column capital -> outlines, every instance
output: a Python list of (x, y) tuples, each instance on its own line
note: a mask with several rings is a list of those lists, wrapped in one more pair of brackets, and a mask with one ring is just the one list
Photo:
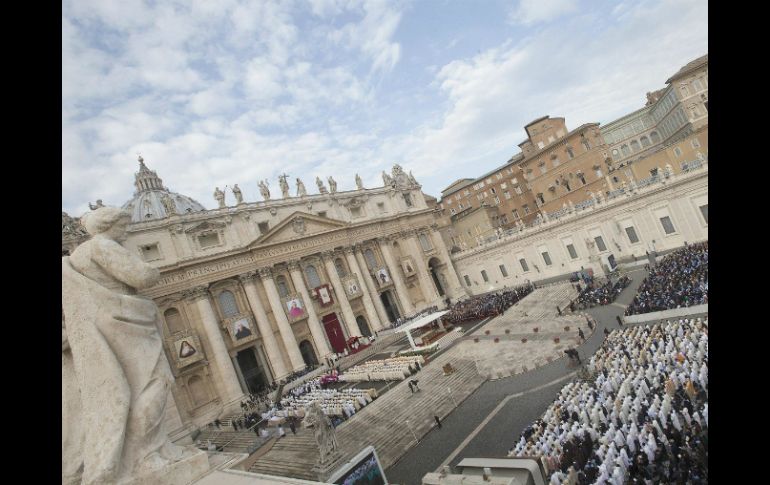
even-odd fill
[(207, 298), (209, 297), (208, 286), (206, 285), (201, 285), (192, 288), (183, 292), (182, 295), (185, 299), (192, 301)]
[(333, 260), (335, 256), (336, 255), (334, 251), (330, 250), (326, 250), (319, 253), (322, 261), (324, 262), (329, 261), (333, 261)]
[(290, 272), (297, 271), (301, 270), (300, 269), (300, 261), (295, 259), (296, 260), (293, 260), (287, 261), (287, 266)]
[(251, 283), (253, 282), (256, 277), (257, 279), (258, 272), (255, 270), (251, 271), (249, 271), (241, 274), (237, 276), (237, 277), (242, 284)]
[(376, 240), (379, 244), (384, 245), (389, 245), (393, 239), (393, 237), (389, 235), (385, 236), (377, 237)]
[(342, 248), (342, 252), (346, 255), (354, 255), (355, 251), (358, 250), (360, 251), (360, 248), (358, 244), (353, 244), (355, 245), (347, 246)]
[(258, 272), (261, 278), (266, 279), (271, 279), (273, 278), (273, 274), (272, 267), (264, 267), (258, 269)]
[(430, 224), (430, 229), (437, 231), (439, 229), (439, 225), (436, 223)]

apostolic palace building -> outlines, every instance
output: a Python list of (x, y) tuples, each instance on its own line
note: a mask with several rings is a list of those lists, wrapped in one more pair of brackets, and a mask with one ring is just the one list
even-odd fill
[[(172, 438), (180, 438), (223, 414), (237, 409), (244, 393), (257, 392), (307, 366), (324, 362), (330, 354), (344, 351), (350, 337), (370, 335), (435, 304), (440, 308), (472, 295), (557, 277), (585, 268), (600, 272), (613, 262), (634, 261), (649, 251), (664, 251), (708, 238), (708, 56), (704, 56), (686, 65), (667, 81), (668, 87), (648, 95), (648, 105), (603, 127), (591, 122), (569, 131), (564, 118), (541, 116), (526, 126), (527, 139), (519, 144), (520, 152), (491, 172), (476, 178), (458, 179), (443, 192), (440, 202), (425, 194), (411, 173), (395, 164), (390, 175), (383, 172), (383, 187), (364, 188), (356, 175), (356, 190), (338, 192), (331, 176), (328, 188), (317, 178), (318, 193), (310, 194), (298, 178), (296, 196), (290, 195), (285, 175), (280, 179), (281, 194), (272, 193), (261, 183), (262, 202), (245, 201), (236, 185), (229, 204), (218, 187), (214, 195), (219, 207), (209, 211), (192, 198), (171, 191), (140, 156), (134, 196), (121, 206), (133, 215), (124, 245), (161, 271), (159, 284), (141, 293), (154, 299), (160, 310), (165, 352), (175, 378), (171, 418)], [(78, 219), (62, 212), (62, 251), (65, 256), (88, 237)]]

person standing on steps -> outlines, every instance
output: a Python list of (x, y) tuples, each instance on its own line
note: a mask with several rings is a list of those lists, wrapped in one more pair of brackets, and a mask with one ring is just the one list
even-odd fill
[(442, 425), (439, 417), (437, 416), (439, 415), (434, 415), (434, 419), (436, 422), (438, 428), (441, 429), (442, 427)]
[(296, 426), (294, 420), (292, 419), (289, 424), (290, 429), (292, 432), (292, 433), (296, 435)]
[(621, 317), (618, 315), (616, 315), (616, 319), (619, 326), (622, 327), (623, 325)]
[(578, 331), (579, 336), (582, 341), (584, 342), (586, 339), (586, 338), (581, 328), (579, 328)]
[(559, 317), (560, 315), (561, 317), (562, 313), (558, 305), (556, 307)]

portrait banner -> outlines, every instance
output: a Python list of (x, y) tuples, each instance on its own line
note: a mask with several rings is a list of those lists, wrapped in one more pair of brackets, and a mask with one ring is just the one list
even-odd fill
[(239, 344), (256, 338), (256, 333), (249, 318), (241, 318), (228, 324), (228, 329), (233, 340), (233, 342)]
[(203, 359), (203, 354), (200, 349), (200, 344), (197, 337), (189, 336), (176, 339), (173, 343), (174, 353), (174, 357), (179, 367), (183, 367), (192, 363)]
[(356, 275), (348, 275), (342, 279), (343, 286), (345, 289), (345, 291), (349, 298), (353, 298), (358, 297), (363, 295), (363, 292), (361, 288), (360, 284)]
[(411, 257), (406, 257), (401, 259), (401, 265), (404, 272), (405, 276), (410, 276), (416, 273), (415, 266), (414, 262)]
[(306, 318), (307, 314), (304, 303), (301, 296), (297, 294), (284, 297), (284, 308), (288, 318), (292, 322)]
[(378, 283), (380, 287), (384, 287), (388, 286), (392, 284), (392, 280), (388, 271), (386, 267), (383, 267), (375, 271), (375, 275)]
[(323, 307), (331, 306), (334, 302), (331, 293), (331, 289), (328, 284), (323, 284), (313, 289), (314, 294), (318, 300), (319, 304)]

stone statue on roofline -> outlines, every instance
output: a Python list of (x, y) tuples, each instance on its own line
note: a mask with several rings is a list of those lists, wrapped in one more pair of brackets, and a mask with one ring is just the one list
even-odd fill
[(259, 182), (259, 187), (261, 195), (265, 201), (271, 200), (270, 199), (270, 192), (268, 187), (269, 183), (267, 180), (264, 180)]
[(328, 179), (329, 187), (329, 191), (333, 194), (337, 192), (337, 184), (335, 180), (334, 180), (332, 176), (329, 176)]
[(363, 190), (364, 188), (363, 186), (361, 177), (356, 173), (355, 176), (355, 180), (356, 186), (358, 190)]
[(161, 202), (165, 210), (167, 217), (177, 214), (176, 207), (174, 202), (168, 193), (164, 193), (161, 197)]
[(297, 196), (299, 197), (303, 197), (307, 195), (307, 192), (304, 184), (299, 177), (296, 179), (297, 191)]
[(213, 195), (215, 199), (218, 203), (219, 208), (224, 208), (226, 207), (225, 202), (225, 192), (221, 191), (217, 186)]
[(289, 192), (289, 185), (287, 181), (287, 179), (288, 175), (284, 174), (279, 176), (279, 183), (282, 193), (282, 197), (284, 198), (288, 198), (290, 197)]
[(382, 176), (384, 184), (385, 187), (389, 187), (393, 185), (393, 179), (384, 171), (383, 170), (382, 175)]
[(238, 186), (238, 184), (233, 184), (235, 185), (231, 189), (236, 199), (236, 204), (242, 204), (243, 202), (243, 198), (241, 189)]
[(317, 175), (316, 179), (316, 183), (318, 187), (320, 195), (321, 194), (327, 194), (328, 192), (321, 179)]

